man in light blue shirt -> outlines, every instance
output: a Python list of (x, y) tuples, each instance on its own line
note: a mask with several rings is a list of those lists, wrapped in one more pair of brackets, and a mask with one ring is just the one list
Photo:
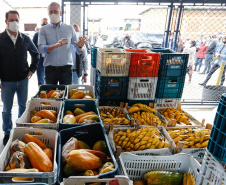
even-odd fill
[(71, 68), (73, 64), (72, 61), (71, 45), (73, 45), (77, 53), (77, 54), (81, 54), (82, 49), (84, 45), (87, 40), (85, 36), (81, 37), (79, 41), (72, 26), (67, 25), (61, 22), (60, 19), (61, 14), (60, 7), (59, 3), (52, 2), (48, 7), (48, 12), (51, 23), (43, 27), (41, 27), (38, 40), (38, 47), (41, 54), (45, 54), (44, 62), (43, 64), (45, 68), (45, 84), (53, 84), (57, 85), (57, 83), (67, 85), (72, 83), (72, 73)]

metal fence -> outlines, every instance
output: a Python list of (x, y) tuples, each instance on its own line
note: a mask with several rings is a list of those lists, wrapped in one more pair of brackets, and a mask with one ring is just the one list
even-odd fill
[[(68, 24), (72, 24), (76, 23), (80, 25), (83, 31), (90, 39), (90, 44), (93, 46), (108, 48), (118, 47), (142, 49), (143, 48), (147, 49), (165, 46), (177, 52), (183, 52), (180, 43), (186, 46), (192, 40), (196, 41), (196, 46), (208, 49), (213, 41), (217, 42), (217, 48), (221, 43), (221, 37), (226, 34), (226, 9), (225, 4), (178, 4), (129, 3), (104, 3), (95, 3), (83, 2), (79, 4), (73, 3), (65, 3), (64, 6), (65, 11), (64, 15), (64, 19)], [(215, 102), (219, 101), (219, 94), (225, 91), (224, 87), (215, 87), (219, 73), (219, 69), (214, 73), (206, 85), (213, 85), (212, 89), (200, 85), (205, 79), (209, 70), (204, 71), (205, 66), (211, 68), (214, 63), (214, 53), (210, 56), (203, 52), (202, 57), (197, 63), (196, 56), (193, 62), (193, 70), (192, 77), (190, 82), (187, 74), (182, 98), (182, 102), (195, 102), (199, 103), (210, 102)]]

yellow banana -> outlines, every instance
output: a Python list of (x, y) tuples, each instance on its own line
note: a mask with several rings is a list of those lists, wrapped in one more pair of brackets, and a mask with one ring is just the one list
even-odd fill
[(164, 142), (160, 142), (159, 146), (158, 144), (158, 149), (159, 149), (163, 148), (165, 143)]
[(136, 144), (135, 143), (134, 150), (137, 150), (140, 146), (140, 142)]
[(207, 147), (208, 143), (208, 139), (206, 142), (205, 140), (202, 144), (201, 142), (201, 148), (203, 148)]
[(140, 141), (141, 145), (146, 145), (147, 143), (147, 141), (141, 141), (141, 143)]

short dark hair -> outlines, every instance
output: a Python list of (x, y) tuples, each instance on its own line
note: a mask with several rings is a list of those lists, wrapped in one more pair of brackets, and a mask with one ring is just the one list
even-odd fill
[(191, 42), (192, 46), (195, 46), (196, 45), (196, 41), (192, 40)]
[(19, 17), (20, 17), (18, 11), (14, 10), (9, 10), (11, 11), (6, 12), (5, 16), (6, 20), (8, 19), (8, 15), (11, 14), (17, 14), (18, 16)]

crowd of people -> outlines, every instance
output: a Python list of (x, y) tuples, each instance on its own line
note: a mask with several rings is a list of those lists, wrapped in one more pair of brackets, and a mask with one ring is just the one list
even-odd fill
[[(214, 72), (219, 68), (220, 68), (222, 62), (225, 61), (226, 63), (226, 37), (222, 36), (222, 32), (217, 35), (211, 35), (207, 37), (203, 36), (205, 35), (200, 35), (200, 36), (197, 40), (193, 40), (191, 39), (193, 38), (189, 37), (187, 39), (183, 39), (179, 32), (176, 42), (174, 46), (174, 34), (169, 35), (168, 48), (180, 53), (184, 53), (189, 54), (189, 57), (187, 71), (189, 75), (189, 82), (191, 82), (192, 75), (194, 70), (200, 74), (207, 74), (205, 81), (199, 84), (205, 86), (211, 77)], [(225, 72), (226, 68), (224, 65), (223, 73), (221, 77), (221, 81), (220, 85), (223, 85), (225, 78)], [(162, 47), (164, 44), (164, 37), (163, 40)]]

